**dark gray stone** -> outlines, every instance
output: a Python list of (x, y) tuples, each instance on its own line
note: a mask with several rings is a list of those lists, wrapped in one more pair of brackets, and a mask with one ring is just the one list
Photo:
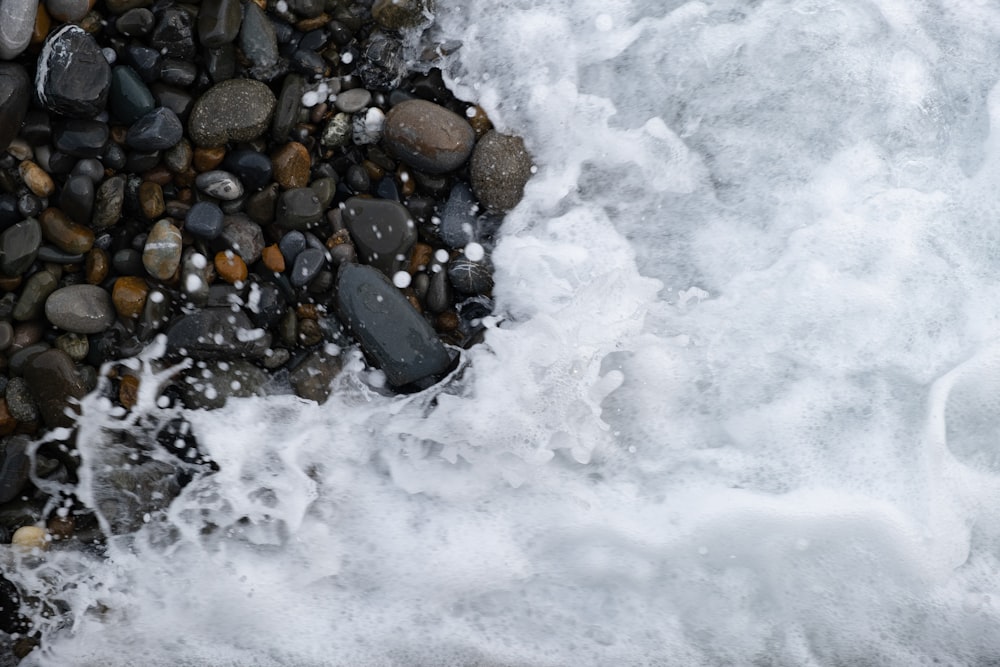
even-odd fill
[(240, 29), (238, 43), (246, 58), (253, 63), (252, 72), (256, 78), (268, 80), (275, 76), (279, 57), (277, 41), (273, 25), (261, 9), (253, 2), (244, 4), (244, 15), (242, 25)]
[(344, 264), (338, 274), (337, 303), (341, 318), (365, 352), (385, 373), (390, 383), (398, 387), (444, 373), (451, 364), (450, 356), (430, 325), (410, 304), (404, 295), (380, 271), (364, 265)]
[(210, 240), (216, 238), (222, 233), (225, 216), (219, 206), (211, 202), (197, 202), (190, 208), (186, 216), (184, 229), (194, 236)]
[(78, 402), (86, 393), (86, 388), (76, 372), (73, 362), (67, 354), (57, 349), (50, 349), (37, 355), (27, 362), (24, 369), (24, 378), (38, 406), (43, 423), (50, 428), (69, 427), (74, 425)]
[(194, 40), (193, 17), (183, 9), (171, 7), (163, 11), (157, 24), (150, 38), (150, 45), (158, 51), (165, 57), (187, 60), (192, 60), (196, 54), (196, 48)]
[(487, 294), (493, 289), (493, 281), (491, 268), (485, 263), (473, 261), (463, 257), (458, 257), (449, 262), (447, 269), (448, 278), (454, 288), (459, 292), (470, 295), (481, 294)]
[(277, 224), (287, 229), (304, 230), (317, 223), (322, 219), (323, 210), (322, 203), (318, 195), (310, 187), (288, 189), (280, 195), (277, 206), (276, 217)]
[(289, 278), (292, 285), (296, 287), (302, 287), (312, 282), (324, 267), (326, 263), (326, 253), (322, 250), (310, 247), (299, 253), (295, 258)]
[(54, 143), (57, 150), (68, 155), (81, 158), (96, 158), (102, 154), (110, 136), (110, 131), (107, 124), (96, 120), (78, 119), (74, 119), (61, 123), (55, 124), (53, 135)]
[(242, 17), (241, 6), (239, 0), (203, 0), (200, 6), (198, 21), (198, 34), (201, 44), (207, 47), (217, 47), (232, 42), (239, 33)]
[(408, 210), (399, 203), (385, 200), (352, 197), (346, 201), (342, 210), (344, 223), (348, 230), (357, 252), (362, 261), (375, 267), (390, 277), (403, 266), (407, 254), (417, 239), (417, 229)]
[(343, 368), (343, 358), (339, 355), (331, 355), (318, 348), (305, 356), (289, 375), (289, 381), (297, 395), (303, 398), (321, 403), (325, 402), (331, 393), (331, 384)]
[[(27, 73), (21, 65), (13, 63), (0, 63), (0, 151), (4, 150), (17, 135), (23, 121), (25, 117), (31, 95), (31, 83)], [(4, 28), (0, 28), (1, 34)]]
[(115, 24), (116, 29), (123, 34), (130, 37), (140, 37), (149, 34), (153, 28), (155, 23), (155, 18), (153, 14), (149, 9), (143, 8), (133, 8), (124, 13), (116, 19)]
[(271, 335), (262, 329), (255, 328), (247, 314), (241, 310), (235, 312), (229, 308), (208, 308), (184, 316), (167, 329), (167, 352), (173, 354), (183, 354), (196, 359), (229, 359), (237, 356), (252, 359), (262, 359), (271, 345)]
[(287, 264), (291, 265), (299, 254), (307, 248), (307, 241), (305, 236), (301, 231), (293, 230), (282, 236), (279, 242), (279, 249)]
[(5, 230), (0, 236), (0, 272), (8, 276), (15, 276), (20, 275), (31, 266), (37, 256), (42, 240), (41, 228), (37, 220), (30, 218), (14, 225)]
[(219, 239), (224, 243), (225, 247), (232, 250), (241, 257), (248, 266), (258, 261), (265, 246), (263, 232), (260, 226), (243, 214), (235, 214), (224, 217), (223, 230)]
[(126, 143), (132, 148), (138, 151), (148, 152), (165, 150), (174, 146), (183, 138), (183, 127), (175, 112), (165, 107), (159, 107), (148, 113), (133, 124), (129, 129), (126, 136)]
[(18, 497), (24, 490), (30, 481), (31, 461), (27, 451), (31, 443), (31, 439), (26, 435), (15, 435), (5, 439), (0, 466), (0, 503), (7, 503)]
[(275, 96), (265, 84), (251, 79), (231, 79), (220, 83), (209, 89), (195, 102), (190, 115), (188, 126), (191, 137), (199, 147), (217, 147), (229, 142), (250, 141), (260, 136), (269, 126), (276, 104)]
[(74, 175), (67, 179), (60, 194), (59, 205), (63, 212), (76, 222), (82, 225), (89, 225), (92, 216), (95, 196), (94, 182), (87, 175)]
[(71, 24), (53, 31), (46, 40), (39, 56), (35, 84), (35, 88), (42, 104), (51, 111), (74, 118), (90, 118), (104, 110), (107, 101), (111, 83), (111, 69), (96, 41), (80, 27)]
[(109, 99), (110, 109), (114, 116), (124, 123), (131, 124), (155, 109), (155, 101), (151, 92), (144, 81), (133, 68), (124, 65), (113, 68), (111, 90)]
[(115, 321), (116, 313), (108, 292), (96, 285), (80, 284), (63, 287), (54, 291), (45, 301), (45, 316), (52, 324), (66, 331), (83, 334), (92, 334), (101, 332), (109, 328)]
[(456, 249), (464, 248), (469, 242), (476, 240), (476, 232), (478, 205), (469, 187), (463, 183), (459, 183), (454, 186), (440, 215), (439, 236), (450, 247)]

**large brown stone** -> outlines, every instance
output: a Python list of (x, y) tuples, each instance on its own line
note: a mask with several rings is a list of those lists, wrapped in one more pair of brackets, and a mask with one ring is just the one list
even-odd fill
[(73, 221), (59, 209), (50, 207), (41, 212), (39, 220), (44, 238), (57, 247), (70, 254), (83, 254), (89, 252), (93, 246), (95, 238), (94, 232), (89, 228)]
[(452, 171), (462, 166), (470, 156), (475, 142), (475, 132), (466, 120), (442, 106), (423, 100), (416, 99), (402, 102), (393, 107), (386, 116), (383, 143), (393, 155), (419, 170), (431, 174), (438, 174)]

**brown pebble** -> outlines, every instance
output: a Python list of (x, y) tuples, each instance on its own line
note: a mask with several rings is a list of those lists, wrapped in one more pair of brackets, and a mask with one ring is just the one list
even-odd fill
[(302, 20), (295, 24), (296, 28), (300, 31), (305, 32), (322, 28), (328, 24), (331, 20), (330, 15), (323, 13), (318, 16)]
[[(151, 220), (158, 218), (165, 212), (165, 204), (161, 184), (151, 180), (143, 182), (139, 188), (138, 194), (140, 206), (145, 217)], [(169, 172), (166, 172), (169, 178)]]
[(313, 303), (304, 303), (298, 305), (296, 308), (296, 315), (301, 319), (309, 319), (316, 320), (319, 316), (317, 305)]
[(139, 317), (143, 311), (149, 290), (148, 284), (143, 278), (136, 276), (123, 276), (116, 279), (112, 292), (112, 301), (119, 316), (124, 319), (134, 319)]
[(433, 256), (433, 248), (428, 243), (416, 242), (411, 251), (411, 255), (408, 270), (411, 275), (423, 270), (430, 266)]
[(12, 292), (17, 290), (20, 286), (22, 281), (22, 276), (17, 276), (9, 277), (0, 275), (0, 291)]
[(124, 408), (131, 410), (137, 403), (140, 384), (139, 380), (136, 376), (130, 375), (126, 375), (120, 379), (118, 396), (119, 401)]
[(31, 39), (31, 44), (40, 44), (44, 42), (50, 31), (51, 25), (51, 19), (46, 8), (44, 3), (39, 3), (37, 7), (34, 30)]
[(446, 311), (439, 314), (435, 319), (435, 329), (440, 332), (451, 332), (457, 330), (460, 322), (456, 311)]
[(301, 188), (308, 186), (311, 166), (311, 160), (308, 150), (300, 143), (292, 141), (285, 144), (271, 155), (272, 166), (275, 180), (285, 189)]
[(194, 150), (193, 163), (195, 170), (199, 172), (211, 171), (220, 165), (226, 154), (225, 147), (221, 147), (207, 148), (199, 147)]
[(95, 235), (91, 229), (75, 222), (57, 208), (50, 207), (42, 211), (38, 219), (45, 239), (67, 253), (78, 254), (87, 253), (93, 246)]
[(421, 303), (419, 299), (416, 295), (412, 290), (408, 290), (405, 295), (411, 306), (420, 313), (423, 313), (423, 308)]
[(38, 197), (50, 197), (55, 191), (55, 184), (52, 178), (40, 167), (35, 163), (29, 160), (25, 160), (19, 164), (19, 173), (26, 186)]
[(276, 273), (282, 273), (285, 269), (285, 260), (277, 244), (273, 244), (264, 248), (261, 255), (263, 262), (267, 269)]
[(93, 248), (86, 254), (84, 269), (86, 283), (94, 285), (102, 283), (107, 276), (110, 268), (108, 255), (103, 249), (97, 248)]
[(128, 128), (120, 125), (113, 125), (110, 129), (110, 137), (111, 141), (117, 144), (124, 145), (127, 134)]
[(362, 165), (368, 173), (370, 180), (376, 182), (384, 177), (385, 171), (381, 166), (370, 160), (367, 159), (362, 162)]
[(189, 167), (188, 169), (175, 175), (174, 182), (181, 189), (178, 194), (178, 198), (189, 203), (193, 203), (193, 194), (191, 190), (197, 176), (197, 172), (193, 168)]
[(0, 436), (7, 436), (14, 432), (18, 424), (17, 420), (10, 414), (7, 402), (5, 398), (0, 398)]
[(309, 346), (318, 344), (323, 339), (323, 332), (317, 320), (311, 319), (303, 319), (299, 321), (299, 331), (298, 335), (299, 341), (303, 346)]
[(465, 115), (476, 134), (477, 139), (481, 137), (493, 127), (492, 123), (489, 119), (485, 111), (479, 105), (472, 105), (467, 110)]
[(54, 541), (70, 539), (73, 535), (75, 531), (75, 519), (71, 516), (59, 516), (58, 514), (51, 516), (47, 523), (47, 528)]
[(172, 172), (163, 165), (159, 165), (145, 172), (141, 176), (143, 181), (150, 181), (163, 186), (169, 184), (173, 178)]
[(231, 284), (244, 281), (248, 278), (248, 269), (243, 259), (237, 254), (230, 250), (217, 252), (214, 259), (214, 264), (220, 278)]

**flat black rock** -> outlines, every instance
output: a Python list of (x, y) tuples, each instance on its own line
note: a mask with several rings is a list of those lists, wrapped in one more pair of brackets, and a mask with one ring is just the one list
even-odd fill
[(377, 268), (390, 277), (401, 268), (407, 254), (417, 239), (417, 229), (408, 210), (397, 202), (375, 199), (352, 197), (346, 201), (343, 211), (343, 219), (360, 257), (364, 262)]
[(0, 151), (6, 148), (16, 136), (27, 111), (30, 95), (30, 80), (24, 68), (20, 65), (12, 63), (0, 63)]
[(379, 271), (366, 265), (344, 264), (338, 273), (337, 304), (341, 317), (365, 352), (385, 374), (391, 384), (398, 387), (444, 373), (451, 364), (451, 358), (431, 326), (410, 304), (404, 295)]
[(94, 38), (78, 26), (69, 24), (51, 33), (46, 40), (39, 56), (35, 82), (35, 88), (42, 104), (51, 111), (73, 118), (91, 118), (105, 109), (111, 84), (111, 68), (104, 55)]
[(256, 328), (246, 313), (241, 310), (235, 312), (229, 308), (207, 308), (183, 317), (171, 325), (167, 331), (167, 352), (173, 354), (181, 353), (196, 359), (211, 359), (239, 357), (262, 360), (270, 346), (271, 336), (262, 329)]

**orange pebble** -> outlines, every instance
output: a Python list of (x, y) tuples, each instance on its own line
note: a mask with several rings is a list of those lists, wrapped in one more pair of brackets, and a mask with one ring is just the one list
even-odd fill
[(34, 29), (31, 40), (31, 44), (40, 44), (44, 42), (50, 31), (51, 23), (50, 17), (44, 3), (39, 3), (37, 9)]
[(112, 302), (119, 316), (125, 319), (134, 319), (141, 315), (145, 307), (149, 288), (147, 283), (142, 277), (128, 276), (123, 276), (116, 279), (112, 291)]
[(241, 257), (230, 250), (218, 252), (214, 259), (214, 264), (219, 276), (228, 283), (233, 284), (247, 279), (248, 275), (248, 269), (245, 263)]
[(126, 375), (120, 380), (119, 391), (119, 402), (127, 409), (131, 409), (137, 404), (139, 388), (140, 383), (137, 377), (130, 375)]
[(262, 252), (262, 259), (265, 266), (270, 270), (276, 273), (282, 273), (285, 269), (285, 260), (277, 244), (273, 244), (264, 248)]

